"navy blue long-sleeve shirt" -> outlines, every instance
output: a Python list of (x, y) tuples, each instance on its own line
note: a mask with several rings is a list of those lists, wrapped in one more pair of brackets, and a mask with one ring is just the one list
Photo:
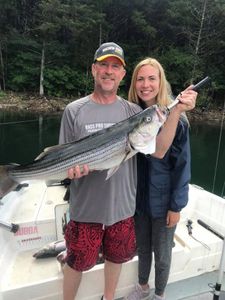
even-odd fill
[(189, 130), (189, 126), (187, 121), (183, 116), (179, 122), (173, 142), (163, 159), (158, 159), (151, 156), (146, 156), (140, 153), (137, 155), (138, 171), (137, 198), (136, 196), (136, 212), (140, 214), (140, 212), (149, 214), (152, 218), (159, 218), (166, 217), (168, 210), (179, 212), (184, 207), (185, 207), (188, 201), (188, 193), (191, 174), (190, 169), (190, 153)]

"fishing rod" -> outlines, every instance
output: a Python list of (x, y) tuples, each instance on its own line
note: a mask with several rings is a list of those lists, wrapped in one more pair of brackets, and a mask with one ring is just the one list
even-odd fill
[[(211, 78), (208, 76), (206, 77), (193, 86), (192, 89), (194, 91), (199, 92), (199, 90), (207, 85), (211, 82)], [(167, 106), (168, 111), (169, 111), (180, 102), (179, 98), (179, 94), (171, 104)]]
[[(220, 298), (223, 297), (221, 293), (221, 289), (223, 274), (223, 268), (225, 260), (224, 252), (225, 250), (225, 243), (224, 241), (223, 246), (224, 248), (222, 254), (220, 264), (220, 266), (219, 271), (221, 268), (222, 272), (222, 275), (220, 270), (217, 282), (215, 286), (214, 287), (214, 291), (213, 300), (220, 300), (225, 299), (225, 298)], [(199, 225), (200, 225), (206, 229), (207, 230), (211, 232), (219, 238), (223, 240), (224, 240), (224, 236), (222, 235), (213, 228), (207, 224), (203, 221), (199, 219), (197, 221)]]
[(0, 227), (2, 227), (2, 228), (14, 233), (15, 233), (19, 230), (19, 226), (18, 224), (10, 223), (4, 221), (0, 221)]
[[(224, 102), (222, 117), (220, 127), (220, 131), (219, 135), (217, 151), (215, 167), (213, 181), (212, 193), (214, 193), (214, 188), (215, 188), (217, 172), (218, 168), (219, 158), (221, 146), (222, 138), (223, 128), (225, 116), (225, 99)], [(223, 185), (221, 197), (223, 197), (223, 193), (224, 187)]]
[(210, 226), (203, 221), (199, 219), (197, 221), (199, 225), (200, 225), (206, 229), (207, 230), (211, 232), (218, 237), (223, 240), (224, 240), (224, 236), (218, 232)]
[(215, 285), (214, 290), (213, 300), (225, 300), (225, 291), (221, 291), (222, 284), (223, 278), (223, 273), (225, 262), (225, 241), (224, 236), (219, 233), (214, 229), (203, 221), (199, 219), (198, 218), (197, 222), (206, 229), (213, 233), (214, 234), (218, 237), (223, 240), (223, 246), (222, 253), (220, 261), (219, 271), (217, 281)]
[(217, 281), (215, 287), (213, 298), (213, 300), (225, 300), (225, 291), (223, 291), (221, 290), (223, 279), (224, 268), (225, 262), (225, 240), (224, 238), (222, 253), (220, 261), (219, 271)]

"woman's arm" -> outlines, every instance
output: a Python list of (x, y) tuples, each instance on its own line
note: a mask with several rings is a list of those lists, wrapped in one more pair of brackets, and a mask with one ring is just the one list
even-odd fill
[(176, 132), (177, 127), (181, 114), (186, 111), (192, 110), (195, 106), (196, 102), (197, 94), (195, 91), (191, 90), (192, 86), (190, 86), (179, 95), (179, 99), (180, 101), (171, 111), (164, 125), (161, 130), (156, 139), (156, 152), (151, 155), (158, 158), (163, 158), (166, 153), (171, 145), (174, 139)]

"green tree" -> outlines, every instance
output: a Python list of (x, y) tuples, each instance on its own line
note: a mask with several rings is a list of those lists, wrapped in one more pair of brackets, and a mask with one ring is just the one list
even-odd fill
[(224, 62), (225, 52), (225, 2), (220, 0), (122, 0), (9, 0), (5, 1), (0, 0), (0, 89), (38, 92), (42, 95), (55, 95), (78, 96), (89, 93), (92, 87), (91, 65), (93, 61), (93, 53), (101, 42), (112, 41), (119, 43), (125, 50), (127, 66), (127, 75), (120, 88), (120, 93), (126, 95), (130, 82), (133, 66), (141, 59), (147, 56), (155, 57), (161, 61), (166, 70), (167, 76), (175, 93), (192, 81), (196, 81), (207, 74), (213, 78), (214, 98), (220, 106), (225, 93), (224, 80), (225, 66)]

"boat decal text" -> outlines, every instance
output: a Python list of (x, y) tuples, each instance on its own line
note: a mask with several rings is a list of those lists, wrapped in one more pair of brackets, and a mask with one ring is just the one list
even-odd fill
[(13, 235), (17, 236), (21, 236), (26, 235), (38, 234), (38, 227), (36, 226), (29, 226), (25, 227), (20, 227), (18, 231)]

